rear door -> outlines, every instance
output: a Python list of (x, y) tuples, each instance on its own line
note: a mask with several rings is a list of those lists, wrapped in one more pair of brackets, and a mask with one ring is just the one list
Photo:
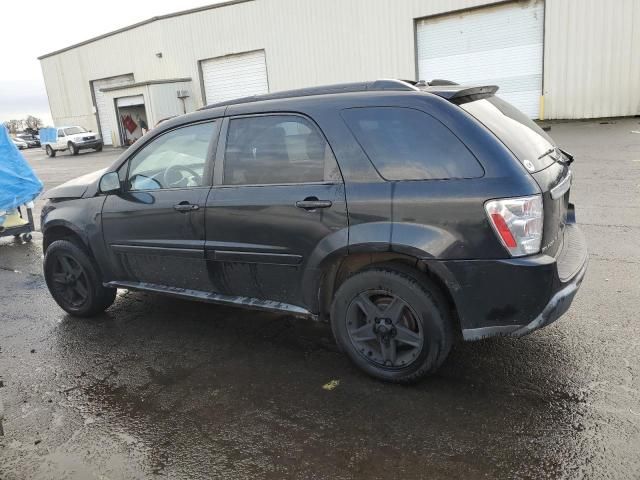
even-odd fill
[(238, 117), (227, 119), (221, 134), (214, 175), (214, 185), (206, 204), (206, 256), (213, 289), (221, 293), (278, 301), (305, 307), (309, 302), (304, 299), (301, 285), (310, 261), (334, 235), (346, 234), (348, 224), (344, 185), (332, 151), (322, 132), (310, 118), (296, 114), (270, 114)]
[(103, 206), (102, 221), (104, 239), (116, 272), (115, 281), (139, 282), (205, 291), (209, 284), (207, 277), (204, 258), (204, 207), (211, 183), (212, 156), (218, 124), (215, 120), (176, 128), (155, 138), (125, 163), (119, 173), (123, 182), (123, 193), (108, 196)]

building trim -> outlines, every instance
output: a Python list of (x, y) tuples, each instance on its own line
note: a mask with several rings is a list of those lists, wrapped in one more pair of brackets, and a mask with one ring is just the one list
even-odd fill
[(127, 89), (134, 87), (138, 87), (159, 84), (175, 83), (184, 82), (188, 82), (193, 79), (190, 77), (183, 77), (185, 78), (164, 79), (145, 81), (128, 84), (113, 86), (100, 89), (101, 92), (108, 92)]
[(81, 42), (43, 55), (38, 57), (38, 61), (79, 47), (130, 30), (152, 23), (157, 21), (175, 17), (187, 15), (204, 11), (231, 6), (238, 4), (251, 2), (255, 0), (231, 0), (226, 2), (194, 8), (163, 15), (155, 16), (146, 20), (100, 35)]

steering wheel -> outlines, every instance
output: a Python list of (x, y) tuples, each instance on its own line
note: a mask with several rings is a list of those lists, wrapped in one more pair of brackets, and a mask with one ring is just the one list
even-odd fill
[[(168, 188), (192, 186), (201, 185), (202, 177), (192, 169), (188, 167), (180, 165), (172, 165), (164, 172), (163, 179), (163, 184)], [(189, 185), (189, 182), (194, 182), (194, 185)]]

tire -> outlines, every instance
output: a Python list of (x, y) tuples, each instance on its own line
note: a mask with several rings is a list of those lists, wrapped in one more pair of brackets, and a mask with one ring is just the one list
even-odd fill
[(22, 240), (25, 242), (30, 242), (32, 239), (32, 234), (30, 233), (26, 233), (22, 235)]
[(79, 149), (71, 142), (68, 143), (69, 152), (73, 155), (78, 155)]
[(85, 251), (75, 244), (66, 240), (59, 240), (52, 243), (47, 249), (44, 261), (44, 270), (45, 280), (51, 294), (58, 305), (72, 316), (81, 317), (89, 317), (97, 315), (107, 309), (115, 301), (116, 289), (103, 287), (97, 268), (92, 260)]
[(50, 145), (46, 145), (46, 152), (48, 156), (52, 158), (56, 156), (56, 152)]
[(445, 297), (436, 285), (425, 276), (408, 268), (389, 266), (378, 266), (354, 274), (341, 285), (335, 295), (331, 311), (331, 326), (337, 344), (350, 358), (355, 365), (371, 376), (385, 381), (397, 383), (410, 383), (436, 371), (442, 364), (448, 355), (454, 339), (451, 315)]
[(102, 145), (100, 146), (95, 148), (96, 153), (97, 152), (101, 152), (103, 150), (103, 146)]

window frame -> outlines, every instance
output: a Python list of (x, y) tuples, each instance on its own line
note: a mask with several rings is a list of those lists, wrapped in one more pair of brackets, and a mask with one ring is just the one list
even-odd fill
[[(340, 111), (340, 117), (351, 135), (380, 178), (386, 182), (422, 182), (461, 181), (472, 180), (486, 177), (486, 171), (483, 164), (477, 156), (453, 129), (434, 115), (422, 109), (411, 106), (397, 105), (376, 105), (367, 105), (344, 108)], [(424, 178), (396, 179), (390, 179), (385, 177), (378, 168), (366, 149), (354, 131), (343, 113), (355, 110), (379, 109), (382, 108), (408, 110), (414, 110), (430, 117), (441, 125), (453, 135), (468, 152), (478, 165), (482, 173), (482, 175), (471, 177)]]
[[(120, 178), (123, 185), (123, 192), (133, 193), (144, 192), (156, 192), (182, 190), (187, 190), (207, 188), (211, 188), (212, 184), (215, 159), (215, 154), (217, 150), (217, 145), (221, 128), (222, 118), (214, 118), (186, 124), (178, 125), (150, 138), (134, 152), (126, 160), (118, 169), (118, 173), (124, 169), (124, 179)], [(129, 182), (130, 164), (136, 157), (150, 145), (158, 139), (170, 133), (186, 128), (207, 123), (213, 123), (214, 127), (205, 160), (205, 166), (202, 177), (203, 181), (202, 185), (187, 187), (179, 187), (155, 189), (139, 189), (134, 190), (129, 188)]]
[[(344, 179), (337, 159), (334, 150), (323, 131), (315, 121), (307, 115), (297, 112), (287, 112), (282, 111), (278, 112), (255, 113), (234, 115), (225, 117), (220, 130), (219, 139), (216, 152), (213, 175), (213, 187), (225, 188), (282, 186), (311, 185), (339, 185), (344, 184)], [(260, 117), (266, 117), (264, 116), (272, 117), (276, 116), (299, 117), (307, 121), (315, 127), (329, 147), (341, 179), (309, 182), (293, 182), (238, 184), (224, 184), (224, 167), (226, 159), (226, 147), (228, 139), (230, 120), (238, 119)]]

